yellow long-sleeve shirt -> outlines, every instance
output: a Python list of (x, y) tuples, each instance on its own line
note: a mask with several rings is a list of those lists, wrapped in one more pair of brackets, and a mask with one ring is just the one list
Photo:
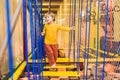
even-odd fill
[(57, 24), (52, 25), (52, 26), (48, 24), (45, 24), (43, 31), (44, 34), (45, 32), (45, 38), (44, 43), (47, 44), (57, 44), (58, 32), (58, 30), (63, 30), (68, 31), (72, 30), (68, 27), (64, 27), (60, 26)]

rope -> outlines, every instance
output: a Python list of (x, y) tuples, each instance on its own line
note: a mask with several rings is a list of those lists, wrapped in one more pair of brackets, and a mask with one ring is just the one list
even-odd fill
[[(36, 48), (35, 52), (36, 53), (32, 55), (32, 57), (35, 61), (37, 58), (36, 54), (37, 56), (37, 49), (38, 51), (37, 44), (38, 44), (37, 41), (38, 41), (37, 34), (37, 13), (36, 0), (33, 1), (34, 5), (34, 17), (33, 21), (34, 19), (33, 25), (34, 23), (34, 28), (32, 28), (34, 31), (34, 39), (35, 37), (34, 41), (35, 43), (31, 45), (35, 45), (34, 48), (35, 50)], [(38, 74), (37, 73), (37, 68), (36, 70), (37, 65), (36, 60), (35, 63), (34, 61), (32, 65), (33, 65), (33, 77), (35, 80), (37, 79), (37, 76), (35, 75), (34, 74)]]
[(11, 26), (10, 19), (11, 21), (10, 14), (10, 7), (9, 0), (6, 0), (6, 13), (7, 27), (7, 35), (8, 39), (7, 37), (8, 47), (8, 55), (9, 67), (10, 75), (11, 79), (13, 79), (12, 74), (13, 76), (14, 68), (13, 57), (12, 44), (11, 31)]
[(107, 45), (106, 41), (107, 43), (107, 31), (108, 19), (108, 0), (106, 0), (106, 25), (105, 30), (104, 43), (104, 49), (103, 62), (102, 75), (102, 80), (104, 80), (104, 75), (105, 77), (104, 73), (105, 71), (104, 70), (105, 64), (106, 54), (107, 48), (106, 43)]
[(96, 32), (97, 30), (96, 35), (96, 67), (95, 76), (95, 80), (97, 80), (98, 70), (98, 55), (99, 43), (99, 20), (100, 22), (99, 18), (100, 19), (99, 15), (100, 11), (100, 0), (98, 0), (98, 4), (97, 2), (98, 6), (98, 10), (97, 13), (98, 11), (97, 18), (97, 25)]
[(23, 0), (23, 28), (24, 26), (23, 31), (23, 38), (24, 36), (23, 40), (24, 38), (23, 44), (24, 42), (24, 55), (25, 59), (24, 59), (26, 62), (26, 67), (28, 74), (28, 79), (30, 79), (30, 73), (28, 59), (28, 45), (27, 32), (27, 23), (26, 10), (26, 0)]
[[(37, 49), (36, 45), (37, 45), (36, 41), (37, 41), (36, 37), (37, 39), (37, 28), (36, 30), (37, 24), (37, 11), (36, 0), (33, 1), (34, 5), (34, 13), (33, 11), (34, 15), (33, 14), (34, 18), (33, 21), (35, 33), (34, 38), (35, 36), (35, 49)], [(35, 53), (36, 55), (36, 50)], [(35, 57), (36, 59), (36, 56)]]
[[(72, 42), (72, 32), (70, 30), (69, 34), (69, 38), (68, 51), (68, 57), (70, 60), (70, 55)], [(71, 5), (72, 1), (70, 0), (70, 13), (68, 14), (71, 14), (72, 11), (71, 8), (72, 3)], [(68, 16), (70, 17), (69, 22), (69, 26), (71, 26), (71, 20), (72, 22), (71, 16), (72, 15)]]
[(87, 48), (87, 39), (89, 31), (88, 33), (88, 27), (91, 27), (89, 26), (90, 22), (89, 24), (90, 19), (89, 21), (88, 8), (88, 0), (86, 0), (86, 23), (85, 36), (85, 46), (84, 51), (85, 49), (84, 53), (84, 57), (85, 69), (84, 74), (86, 78), (86, 80), (88, 79), (88, 74), (87, 76), (88, 70), (88, 56), (86, 46)]
[[(81, 42), (81, 34), (82, 22), (82, 0), (79, 0), (79, 10), (78, 17), (79, 15), (78, 22), (78, 38), (77, 51), (77, 61), (81, 60), (80, 59), (80, 50), (81, 46), (80, 48)], [(80, 63), (78, 63), (77, 66), (77, 71), (79, 74), (80, 67)]]
[(113, 38), (112, 40), (113, 33), (112, 28), (113, 30), (113, 11), (112, 0), (110, 0), (110, 27), (109, 25), (110, 29), (110, 50), (112, 47), (112, 42)]
[[(86, 27), (88, 30), (87, 29), (88, 33), (87, 36), (88, 34), (88, 50), (87, 48), (88, 52), (87, 50), (87, 57), (86, 55), (87, 59), (87, 63), (86, 68), (87, 66), (86, 73), (86, 80), (88, 79), (88, 74), (87, 76), (88, 70), (88, 61), (89, 57), (88, 56), (90, 49), (90, 25), (91, 21), (90, 18), (90, 14), (86, 16), (89, 16), (87, 17), (88, 19), (89, 24), (88, 22), (86, 26)], [(90, 11), (89, 11), (91, 14), (91, 9), (92, 5), (91, 7), (92, 3), (92, 0), (90, 0)], [(88, 12), (88, 6), (87, 8), (87, 14)], [(87, 4), (88, 4), (88, 3), (87, 2)]]
[[(70, 31), (69, 34), (69, 38), (68, 51), (68, 57), (70, 60), (71, 53), (71, 49), (73, 40), (72, 39), (73, 35), (71, 34), (74, 32)], [(72, 0), (70, 0), (70, 11), (71, 17), (70, 15), (71, 19), (70, 17), (71, 20), (69, 25), (71, 26), (73, 23), (73, 17), (72, 19), (73, 13), (73, 8), (72, 4), (73, 6)], [(71, 15), (71, 13), (72, 13), (72, 14)], [(72, 23), (71, 24), (71, 22), (72, 22)]]
[[(35, 30), (34, 32), (33, 19), (33, 17), (32, 13), (33, 15), (32, 10), (32, 0), (29, 0), (28, 2), (30, 14), (30, 29), (31, 39), (31, 43), (32, 57), (32, 71), (34, 75), (35, 73), (36, 72), (34, 66), (36, 65), (33, 63), (36, 63), (35, 58), (35, 49), (34, 51), (35, 47), (35, 43), (34, 45), (35, 37), (34, 38), (35, 33), (34, 35)], [(34, 80), (35, 78), (35, 76), (33, 75)]]
[(41, 36), (41, 34), (43, 27), (42, 13), (42, 0), (40, 0), (39, 4), (40, 4), (38, 8), (39, 8), (39, 11), (36, 12), (38, 12), (37, 15), (38, 16), (37, 21), (38, 26), (37, 27), (37, 35), (38, 39), (37, 43), (38, 53), (38, 74), (42, 74), (38, 76), (40, 77), (39, 78), (42, 80), (43, 80), (43, 71), (42, 73), (44, 65), (42, 62), (42, 58), (46, 58), (43, 56), (45, 55), (44, 52), (44, 45), (43, 47), (44, 43), (44, 37)]
[[(40, 30), (39, 27), (40, 29), (40, 23), (39, 25), (40, 19), (39, 20), (40, 16), (39, 17), (38, 12), (37, 10), (35, 17), (36, 15), (36, 24), (35, 22), (36, 26), (35, 25), (36, 29), (36, 50), (37, 48), (36, 55), (37, 60), (38, 58), (38, 63), (37, 61), (36, 66), (38, 66), (38, 70), (36, 72), (39, 76), (40, 71), (39, 73), (40, 66), (41, 67), (40, 63), (41, 61), (40, 52), (40, 48), (39, 44), (40, 44), (39, 40), (40, 36), (39, 37), (40, 32), (39, 34)], [(35, 5), (36, 5), (36, 4), (35, 3)]]
[[(75, 19), (76, 15), (76, 0), (74, 0), (73, 3), (74, 3), (73, 8), (74, 8), (73, 11), (73, 26), (75, 26), (75, 24), (76, 20), (75, 22), (76, 17)], [(75, 63), (75, 29), (73, 32), (73, 57)]]

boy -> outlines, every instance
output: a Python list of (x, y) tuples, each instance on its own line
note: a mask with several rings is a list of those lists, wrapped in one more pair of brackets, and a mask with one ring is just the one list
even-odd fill
[(70, 28), (68, 27), (62, 27), (55, 23), (55, 14), (54, 14), (51, 12), (45, 14), (46, 23), (43, 30), (42, 35), (45, 35), (44, 45), (46, 54), (48, 59), (49, 64), (52, 68), (53, 67), (56, 65), (56, 61), (58, 56), (58, 47), (57, 38), (58, 34), (57, 36), (58, 32), (58, 30), (65, 30), (66, 31), (75, 30), (75, 27)]

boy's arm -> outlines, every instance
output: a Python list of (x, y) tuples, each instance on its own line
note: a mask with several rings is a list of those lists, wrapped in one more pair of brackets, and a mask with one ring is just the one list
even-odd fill
[(61, 30), (67, 31), (74, 30), (75, 30), (75, 26), (69, 27), (67, 27), (59, 26), (58, 29)]

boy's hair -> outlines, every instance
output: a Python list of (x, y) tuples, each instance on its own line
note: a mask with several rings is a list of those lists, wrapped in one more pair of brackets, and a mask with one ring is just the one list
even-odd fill
[(50, 16), (54, 19), (52, 20), (55, 21), (55, 14), (52, 12), (47, 12), (45, 15), (45, 19), (48, 15)]

